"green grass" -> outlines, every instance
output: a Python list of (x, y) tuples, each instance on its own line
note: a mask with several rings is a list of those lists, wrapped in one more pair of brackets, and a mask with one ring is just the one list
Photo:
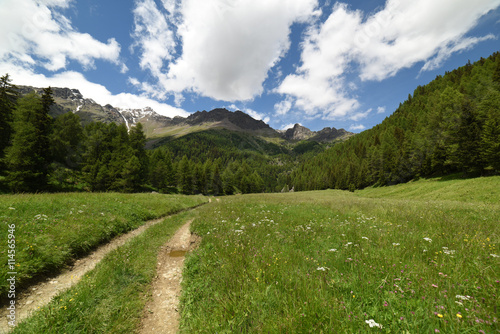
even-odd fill
[[(379, 188), (354, 193), (333, 191), (224, 197), (221, 202), (201, 208), (199, 217), (191, 228), (203, 237), (201, 247), (187, 258), (184, 272), (181, 318), (181, 333), (367, 333), (371, 332), (398, 333), (495, 333), (500, 330), (498, 315), (500, 279), (499, 237), (500, 193), (499, 178), (441, 182), (420, 181), (397, 188)], [(474, 196), (474, 202), (464, 202), (463, 193)], [(372, 327), (366, 322), (371, 319), (384, 328)], [(441, 196), (446, 200), (437, 200)]]
[(499, 189), (500, 187), (500, 176), (495, 176), (491, 177), (485, 177), (469, 179), (449, 178), (422, 179), (414, 182), (385, 187), (371, 187), (355, 193), (363, 197), (386, 198), (399, 198), (429, 200), (447, 200), (469, 202), (500, 203)]
[(145, 304), (150, 294), (151, 282), (156, 273), (156, 265), (159, 248), (174, 234), (176, 230), (190, 219), (196, 216), (196, 212), (190, 211), (169, 217), (162, 222), (149, 228), (142, 234), (134, 238), (109, 254), (75, 286), (54, 298), (46, 307), (42, 308), (31, 317), (17, 326), (13, 333), (39, 334), (66, 333), (76, 334), (81, 333), (132, 333), (136, 331), (140, 323)]
[[(2, 265), (0, 276), (0, 291), (3, 296), (7, 289), (7, 273), (13, 271), (17, 272), (17, 287), (21, 287), (32, 279), (44, 274), (51, 274), (60, 269), (70, 260), (86, 254), (94, 248), (116, 236), (138, 227), (147, 220), (167, 215), (206, 202), (207, 198), (200, 196), (166, 195), (154, 194), (125, 194), (107, 193), (99, 194), (77, 193), (63, 193), (59, 194), (15, 195), (0, 195), (0, 222), (2, 226), (0, 233), (0, 240), (4, 240), (4, 248), (0, 250)], [(15, 268), (8, 268), (8, 226), (15, 224)]]

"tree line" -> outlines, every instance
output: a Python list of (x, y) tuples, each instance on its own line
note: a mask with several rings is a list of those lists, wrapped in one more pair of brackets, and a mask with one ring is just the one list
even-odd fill
[(85, 191), (105, 191), (136, 192), (141, 191), (178, 192), (186, 194), (208, 194), (219, 195), (241, 193), (270, 192), (279, 190), (285, 179), (285, 175), (292, 167), (291, 159), (285, 149), (252, 136), (223, 130), (192, 134), (176, 140), (163, 143), (152, 149), (146, 149), (146, 138), (140, 123), (128, 129), (125, 124), (94, 122), (84, 125), (77, 114), (69, 112), (54, 118), (49, 115), (54, 101), (51, 88), (43, 89), (41, 96), (33, 92), (19, 97), (17, 87), (12, 84), (9, 75), (4, 75), (0, 80), (0, 190), (4, 192)]
[(442, 176), (456, 173), (467, 177), (500, 174), (500, 53), (496, 52), (486, 59), (482, 58), (474, 64), (469, 63), (434, 80), (426, 86), (419, 86), (394, 113), (372, 129), (365, 131), (301, 164), (289, 177), (288, 183), (295, 185), (296, 190), (311, 190), (331, 188), (355, 190), (373, 185), (390, 185), (405, 182), (422, 177)]

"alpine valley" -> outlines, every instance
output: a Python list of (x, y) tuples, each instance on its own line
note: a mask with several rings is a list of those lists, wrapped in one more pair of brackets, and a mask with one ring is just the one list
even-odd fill
[(402, 183), (422, 177), (457, 175), (465, 178), (500, 173), (500, 54), (495, 54), (446, 73), (424, 86), (420, 86), (382, 123), (357, 135), (344, 130), (327, 127), (319, 131), (312, 131), (298, 124), (285, 131), (279, 131), (241, 111), (232, 112), (225, 109), (195, 112), (187, 117), (165, 117), (146, 107), (142, 109), (119, 109), (108, 104), (103, 106), (72, 88), (39, 88), (11, 85), (9, 75), (2, 76), (0, 99), (4, 115), (0, 118), (1, 138), (0, 186), (3, 192), (59, 191), (63, 190), (112, 191), (132, 192), (149, 191), (221, 195), (225, 194), (327, 189), (331, 188), (355, 190), (370, 186)]

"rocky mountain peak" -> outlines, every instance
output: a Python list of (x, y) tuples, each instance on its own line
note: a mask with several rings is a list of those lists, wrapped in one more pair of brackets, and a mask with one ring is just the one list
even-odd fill
[(314, 135), (314, 132), (307, 128), (297, 123), (293, 126), (295, 127), (289, 129), (285, 131), (284, 137), (289, 140), (306, 140), (310, 138)]

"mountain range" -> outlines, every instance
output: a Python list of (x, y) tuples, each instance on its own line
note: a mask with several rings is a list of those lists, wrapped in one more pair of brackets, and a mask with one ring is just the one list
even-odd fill
[[(171, 118), (156, 113), (152, 108), (132, 109), (117, 108), (107, 104), (103, 106), (97, 103), (92, 99), (84, 97), (78, 89), (62, 88), (52, 88), (55, 103), (51, 110), (52, 117), (56, 117), (67, 112), (72, 112), (78, 114), (84, 124), (96, 121), (107, 123), (125, 124), (129, 128), (140, 122), (143, 126), (146, 136), (152, 140), (159, 138), (169, 137), (178, 138), (193, 132), (197, 132), (212, 129), (226, 129), (232, 131), (243, 132), (266, 138), (283, 139), (287, 141), (295, 142), (306, 140), (321, 142), (332, 142), (346, 139), (355, 134), (342, 129), (338, 129), (327, 127), (319, 131), (313, 131), (299, 124), (287, 130), (275, 130), (261, 120), (256, 120), (249, 115), (239, 110), (234, 112), (219, 108), (209, 111), (198, 111), (185, 118), (178, 116)], [(42, 88), (27, 86), (18, 86), (19, 92), (23, 95), (33, 91), (41, 94)]]

